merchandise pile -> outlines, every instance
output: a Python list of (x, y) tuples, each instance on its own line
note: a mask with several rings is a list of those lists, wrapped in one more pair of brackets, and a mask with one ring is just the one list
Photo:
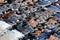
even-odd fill
[(60, 0), (0, 0), (0, 40), (60, 40)]

